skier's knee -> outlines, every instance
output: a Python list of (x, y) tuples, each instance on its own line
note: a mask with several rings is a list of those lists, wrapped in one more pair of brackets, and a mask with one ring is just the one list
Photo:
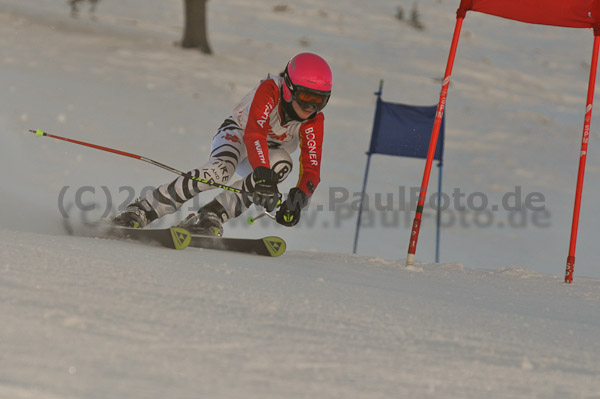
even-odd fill
[(271, 152), (270, 157), (271, 165), (271, 169), (277, 174), (279, 183), (280, 182), (284, 181), (289, 175), (293, 167), (292, 159), (288, 153), (284, 151), (280, 150), (276, 150)]
[(200, 176), (202, 178), (208, 177), (217, 183), (222, 184), (227, 184), (235, 172), (236, 166), (229, 162), (223, 161), (225, 160), (215, 159), (209, 164), (202, 168)]

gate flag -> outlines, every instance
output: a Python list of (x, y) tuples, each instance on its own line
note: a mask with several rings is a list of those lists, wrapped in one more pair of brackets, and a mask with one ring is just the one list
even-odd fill
[[(416, 106), (382, 101), (378, 96), (376, 107), (376, 121), (372, 134), (371, 142), (368, 154), (377, 154), (423, 158), (427, 158), (431, 131), (436, 113), (437, 106)], [(443, 150), (443, 133), (438, 139), (434, 159), (441, 161)]]
[[(383, 101), (381, 98), (383, 82), (380, 82), (379, 90), (376, 94), (377, 98), (374, 121), (367, 161), (358, 215), (353, 252), (356, 254), (362, 214), (363, 202), (365, 194), (369, 170), (371, 155), (376, 154), (421, 158), (427, 158), (432, 129), (436, 114), (437, 106), (417, 106)], [(434, 159), (438, 160), (439, 174), (436, 250), (436, 262), (439, 262), (440, 220), (440, 209), (441, 203), (440, 199), (442, 187), (442, 165), (444, 145), (444, 122), (442, 117), (441, 133), (438, 138)]]
[(594, 28), (598, 26), (600, 15), (600, 2), (596, 0), (462, 0), (457, 15), (464, 18), (466, 12), (470, 10), (527, 23), (577, 28)]
[(435, 120), (431, 134), (430, 146), (428, 153), (410, 238), (406, 263), (408, 267), (413, 264), (421, 225), (423, 208), (440, 128), (447, 99), (448, 90), (462, 25), (468, 11), (474, 11), (527, 23), (557, 26), (561, 27), (593, 29), (594, 37), (590, 71), (579, 162), (569, 249), (566, 265), (565, 278), (565, 283), (571, 283), (573, 278), (576, 246), (586, 159), (588, 154), (588, 146), (597, 67), (600, 50), (600, 0), (461, 0), (457, 13), (457, 17), (436, 114)]

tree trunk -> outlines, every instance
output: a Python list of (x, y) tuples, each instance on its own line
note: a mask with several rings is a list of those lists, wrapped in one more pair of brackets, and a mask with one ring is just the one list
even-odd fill
[(198, 48), (203, 54), (212, 54), (211, 48), (208, 42), (207, 34), (206, 11), (206, 2), (209, 0), (184, 0), (185, 24), (183, 38), (181, 44), (183, 48)]

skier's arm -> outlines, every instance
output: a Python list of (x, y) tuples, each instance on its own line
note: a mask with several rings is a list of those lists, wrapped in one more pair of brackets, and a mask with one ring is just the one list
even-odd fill
[(324, 117), (322, 113), (318, 113), (315, 118), (302, 124), (300, 131), (300, 147), (301, 151), (300, 158), (300, 166), (299, 179), (296, 186), (306, 194), (308, 198), (314, 193), (320, 181), (320, 174), (322, 147), (324, 128)]
[(301, 214), (301, 209), (306, 206), (310, 197), (314, 192), (320, 181), (320, 170), (323, 135), (323, 124), (324, 118), (321, 112), (312, 120), (304, 123), (300, 129), (300, 146), (301, 150), (300, 161), (300, 170), (299, 179), (297, 185), (290, 190), (286, 199), (281, 205), (277, 212), (276, 217), (277, 222), (285, 226), (290, 227), (294, 226), (299, 222)]
[(270, 116), (276, 105), (279, 97), (279, 89), (273, 80), (268, 79), (261, 83), (257, 89), (249, 109), (248, 118), (243, 138), (246, 146), (248, 156), (251, 166), (255, 169), (260, 166), (270, 168), (267, 140), (267, 136), (270, 128), (269, 122)]

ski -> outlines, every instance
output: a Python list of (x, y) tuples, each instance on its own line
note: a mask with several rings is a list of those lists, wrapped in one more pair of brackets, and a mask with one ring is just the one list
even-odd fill
[(161, 229), (145, 229), (121, 227), (111, 227), (107, 232), (108, 238), (113, 237), (138, 241), (146, 243), (154, 243), (172, 249), (184, 249), (189, 245), (191, 237), (190, 233), (182, 227), (173, 227)]
[(67, 230), (70, 235), (75, 235), (88, 237), (125, 240), (131, 240), (149, 244), (154, 244), (173, 249), (184, 249), (190, 244), (191, 236), (189, 232), (183, 228), (175, 227), (160, 229), (143, 229), (113, 226), (103, 223), (88, 223), (83, 226), (74, 230), (71, 225)]
[(97, 223), (87, 223), (76, 228), (69, 224), (65, 223), (65, 228), (70, 235), (121, 240), (131, 240), (149, 244), (153, 244), (174, 249), (181, 249), (191, 247), (237, 252), (273, 257), (281, 256), (286, 251), (286, 243), (281, 237), (269, 236), (256, 239), (221, 237), (206, 236), (190, 234), (185, 228), (175, 227), (156, 229), (149, 228), (145, 229), (114, 226), (106, 223), (99, 222)]
[(229, 251), (239, 252), (265, 256), (276, 257), (282, 255), (286, 249), (286, 243), (282, 238), (274, 236), (263, 237), (256, 239), (217, 237), (197, 235), (191, 234), (189, 247), (195, 247), (209, 249)]

